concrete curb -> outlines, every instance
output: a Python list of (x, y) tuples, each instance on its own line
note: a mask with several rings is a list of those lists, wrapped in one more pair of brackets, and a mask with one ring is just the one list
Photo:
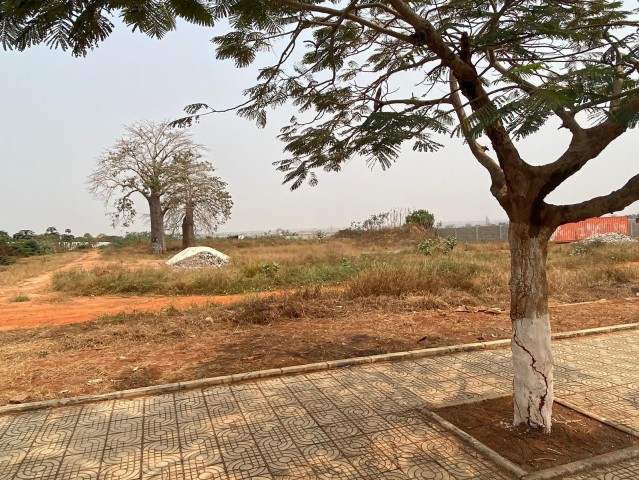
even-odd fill
[(633, 446), (620, 450), (604, 454), (552, 468), (528, 474), (520, 478), (523, 480), (549, 480), (563, 477), (566, 475), (584, 472), (590, 472), (595, 469), (630, 459), (635, 458), (639, 456), (639, 446)]
[(556, 340), (568, 338), (573, 338), (582, 336), (613, 332), (627, 330), (633, 330), (639, 328), (639, 323), (632, 323), (630, 324), (624, 324), (611, 326), (580, 330), (576, 331), (556, 333), (552, 335), (552, 339)]
[(453, 434), (474, 450), (480, 453), (499, 466), (503, 469), (520, 478), (528, 474), (528, 472), (499, 454), (481, 442), (435, 413), (425, 409), (420, 410), (425, 416), (434, 421)]
[[(635, 445), (626, 448), (550, 468), (530, 473), (499, 454), (483, 443), (435, 413), (426, 409), (419, 409), (424, 415), (452, 433), (470, 447), (486, 457), (499, 466), (522, 480), (550, 480), (581, 472), (589, 472), (597, 468), (639, 457), (639, 446)], [(556, 402), (601, 422), (635, 436), (639, 436), (636, 431), (609, 421), (566, 402), (556, 399)]]
[(554, 401), (566, 407), (576, 411), (586, 416), (594, 419), (602, 423), (634, 436), (639, 438), (639, 431), (630, 428), (612, 421), (606, 418), (589, 411), (562, 399), (558, 398), (555, 398)]
[[(510, 345), (510, 339), (464, 344), (410, 351), (359, 357), (265, 370), (242, 373), (176, 383), (145, 387), (102, 394), (88, 395), (12, 405), (0, 406), (0, 414), (15, 413), (48, 408), (52, 408), (91, 402), (101, 401), (172, 392), (180, 390), (195, 388), (203, 388), (249, 380), (312, 372), (358, 365), (390, 361), (405, 360), (473, 351), (501, 348)], [(633, 323), (553, 334), (552, 339), (563, 339), (639, 328), (639, 323)]]

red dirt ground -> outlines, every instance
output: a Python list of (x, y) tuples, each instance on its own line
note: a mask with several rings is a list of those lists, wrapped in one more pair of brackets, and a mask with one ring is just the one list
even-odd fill
[[(85, 322), (103, 315), (112, 315), (120, 313), (155, 312), (172, 307), (182, 309), (193, 306), (202, 306), (208, 303), (229, 304), (242, 299), (245, 295), (162, 297), (164, 296), (115, 296), (69, 297), (48, 291), (52, 273), (47, 273), (21, 282), (18, 286), (5, 289), (0, 292), (1, 313), (0, 318), (0, 330), (10, 328), (27, 328)], [(92, 251), (67, 264), (61, 270), (77, 268), (89, 269), (105, 263), (100, 257), (98, 251)], [(132, 267), (137, 268), (161, 265), (160, 261), (147, 260), (135, 263)], [(27, 302), (9, 302), (10, 298), (18, 294), (27, 295), (32, 299)], [(277, 292), (263, 292), (257, 296), (277, 295)]]

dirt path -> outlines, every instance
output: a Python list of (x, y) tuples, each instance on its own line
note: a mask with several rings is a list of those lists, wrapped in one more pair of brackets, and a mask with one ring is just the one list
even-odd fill
[[(12, 296), (17, 294), (32, 295), (37, 298), (41, 298), (47, 296), (53, 296), (49, 291), (50, 282), (55, 271), (51, 271), (25, 280), (20, 282), (15, 286), (3, 288), (0, 292), (0, 303), (4, 303)], [(90, 269), (106, 262), (100, 259), (100, 255), (98, 251), (90, 251), (78, 258), (73, 259), (56, 271), (64, 271), (77, 268)]]
[[(224, 296), (200, 296), (156, 297), (150, 296), (138, 297), (101, 296), (97, 297), (73, 297), (69, 298), (44, 296), (29, 302), (11, 303), (3, 303), (0, 318), (0, 329), (13, 328), (26, 328), (38, 326), (47, 326), (85, 322), (96, 318), (101, 315), (113, 315), (119, 313), (129, 313), (145, 311), (153, 312), (172, 307), (182, 309), (194, 306), (205, 305), (209, 303), (228, 304), (242, 299), (246, 295), (226, 295)], [(258, 295), (270, 295), (276, 292), (265, 292)]]
[[(15, 328), (25, 328), (85, 322), (103, 315), (110, 315), (145, 311), (153, 312), (172, 307), (182, 309), (194, 306), (202, 306), (208, 303), (227, 304), (241, 300), (245, 295), (203, 296), (205, 295), (172, 297), (162, 296), (117, 296), (71, 297), (50, 291), (50, 283), (54, 272), (49, 272), (20, 282), (17, 286), (4, 289), (0, 292), (0, 329)], [(102, 259), (98, 251), (92, 251), (62, 266), (58, 271), (82, 268), (89, 269), (102, 265), (119, 262)], [(131, 268), (154, 267), (162, 267), (162, 260), (143, 260), (127, 266)], [(17, 294), (27, 295), (32, 300), (25, 302), (10, 302), (9, 299)], [(265, 292), (257, 295), (264, 296), (275, 294), (277, 292)]]

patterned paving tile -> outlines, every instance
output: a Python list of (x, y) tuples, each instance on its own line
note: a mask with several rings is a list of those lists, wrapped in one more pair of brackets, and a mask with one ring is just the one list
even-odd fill
[(61, 458), (39, 458), (31, 460), (26, 460), (20, 465), (15, 474), (15, 480), (41, 480), (57, 478), (57, 474), (59, 470), (61, 462)]
[[(431, 424), (419, 409), (509, 393), (512, 368), (508, 350), (492, 350), (390, 363), (381, 363), (140, 398), (118, 400), (0, 417), (0, 479), (94, 479), (117, 480), (149, 478), (198, 480), (205, 479), (360, 479), (395, 480), (434, 478), (499, 480), (508, 476), (436, 424)], [(555, 342), (557, 395), (609, 419), (639, 430), (639, 331)], [(573, 476), (572, 480), (639, 478), (639, 460), (630, 460), (600, 471)]]
[(57, 478), (71, 478), (81, 480), (97, 479), (99, 474), (100, 466), (100, 458), (93, 458), (82, 455), (68, 455), (63, 458), (57, 473)]
[(609, 465), (592, 471), (565, 477), (565, 480), (635, 480), (638, 478), (639, 466), (639, 459), (635, 458), (621, 462), (615, 465)]
[(118, 448), (105, 450), (101, 461), (99, 477), (108, 480), (125, 480), (139, 478), (141, 467), (142, 445), (133, 444)]

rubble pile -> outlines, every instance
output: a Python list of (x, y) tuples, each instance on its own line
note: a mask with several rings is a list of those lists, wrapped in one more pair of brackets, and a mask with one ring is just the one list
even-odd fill
[(180, 268), (191, 269), (196, 269), (214, 267), (218, 268), (228, 265), (230, 261), (230, 257), (221, 252), (209, 247), (189, 247), (171, 258), (166, 263), (167, 265)]
[(575, 243), (581, 245), (598, 244), (602, 243), (609, 244), (617, 244), (632, 243), (638, 241), (623, 234), (615, 233), (604, 233), (602, 234), (596, 234)]

